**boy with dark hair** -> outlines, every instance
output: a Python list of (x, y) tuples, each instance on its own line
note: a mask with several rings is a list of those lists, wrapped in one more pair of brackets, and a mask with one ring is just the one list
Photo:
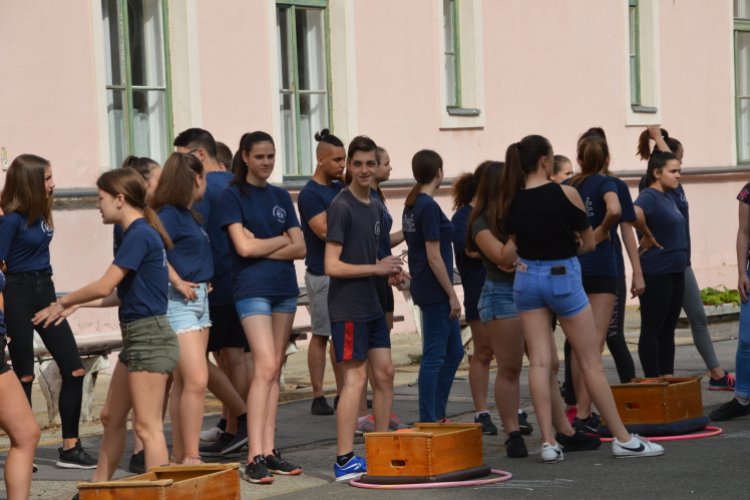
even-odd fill
[(233, 156), (231, 149), (224, 143), (216, 140), (216, 159), (219, 167), (228, 172), (232, 172), (232, 168)]

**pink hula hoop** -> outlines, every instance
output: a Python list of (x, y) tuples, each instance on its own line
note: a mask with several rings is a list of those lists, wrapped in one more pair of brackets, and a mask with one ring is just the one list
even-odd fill
[(500, 483), (509, 480), (513, 477), (511, 473), (505, 471), (495, 470), (491, 470), (491, 474), (501, 477), (489, 479), (482, 479), (463, 481), (436, 483), (405, 484), (397, 485), (381, 485), (361, 483), (359, 477), (351, 480), (349, 484), (355, 487), (369, 489), (416, 489), (435, 488), (450, 487), (473, 486)]
[[(723, 429), (715, 427), (707, 426), (702, 429), (710, 432), (705, 432), (697, 434), (691, 434), (672, 436), (668, 436), (645, 438), (651, 441), (671, 441), (686, 440), (717, 436), (723, 434)], [(601, 442), (610, 442), (614, 439), (610, 437), (608, 438), (601, 438)]]

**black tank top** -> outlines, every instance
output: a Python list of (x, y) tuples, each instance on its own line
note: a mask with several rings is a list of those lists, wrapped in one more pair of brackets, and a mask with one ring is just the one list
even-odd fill
[(511, 205), (510, 212), (505, 225), (507, 233), (516, 236), (517, 253), (521, 258), (529, 260), (561, 260), (575, 257), (577, 253), (574, 231), (579, 231), (591, 227), (587, 215), (570, 201), (559, 184), (550, 182), (538, 187), (519, 191)]

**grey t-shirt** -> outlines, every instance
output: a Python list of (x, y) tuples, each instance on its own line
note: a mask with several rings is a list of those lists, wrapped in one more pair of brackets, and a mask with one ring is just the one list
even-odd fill
[[(345, 263), (359, 265), (372, 265), (376, 263), (378, 246), (384, 222), (382, 205), (371, 198), (367, 204), (359, 200), (346, 187), (333, 200), (328, 210), (326, 242), (340, 242), (343, 246), (340, 260)], [(373, 276), (359, 278), (339, 278), (331, 277), (328, 298), (329, 316), (332, 323), (345, 321), (362, 323), (373, 320), (384, 314), (378, 299)]]

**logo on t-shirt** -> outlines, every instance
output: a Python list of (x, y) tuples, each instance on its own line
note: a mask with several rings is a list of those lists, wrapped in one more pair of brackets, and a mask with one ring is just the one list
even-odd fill
[(163, 249), (163, 267), (167, 267), (168, 265), (167, 254), (165, 249)]
[(201, 227), (200, 229), (201, 231), (207, 239), (208, 240), (210, 241), (210, 238), (206, 231)]
[(272, 211), (274, 217), (276, 217), (279, 222), (284, 223), (286, 219), (286, 213), (284, 209), (278, 206), (274, 206), (273, 210)]
[(377, 221), (375, 224), (375, 234), (377, 239), (381, 238), (380, 237), (381, 229), (380, 225), (380, 221)]
[(54, 231), (53, 232), (53, 228), (49, 226), (46, 222), (47, 221), (42, 220), (41, 225), (42, 230), (49, 236), (52, 236)]
[(585, 204), (586, 211), (587, 217), (592, 217), (594, 216), (593, 203), (589, 196), (587, 198)]
[(404, 214), (402, 221), (402, 228), (403, 232), (415, 232), (414, 214), (410, 214), (408, 215)]

